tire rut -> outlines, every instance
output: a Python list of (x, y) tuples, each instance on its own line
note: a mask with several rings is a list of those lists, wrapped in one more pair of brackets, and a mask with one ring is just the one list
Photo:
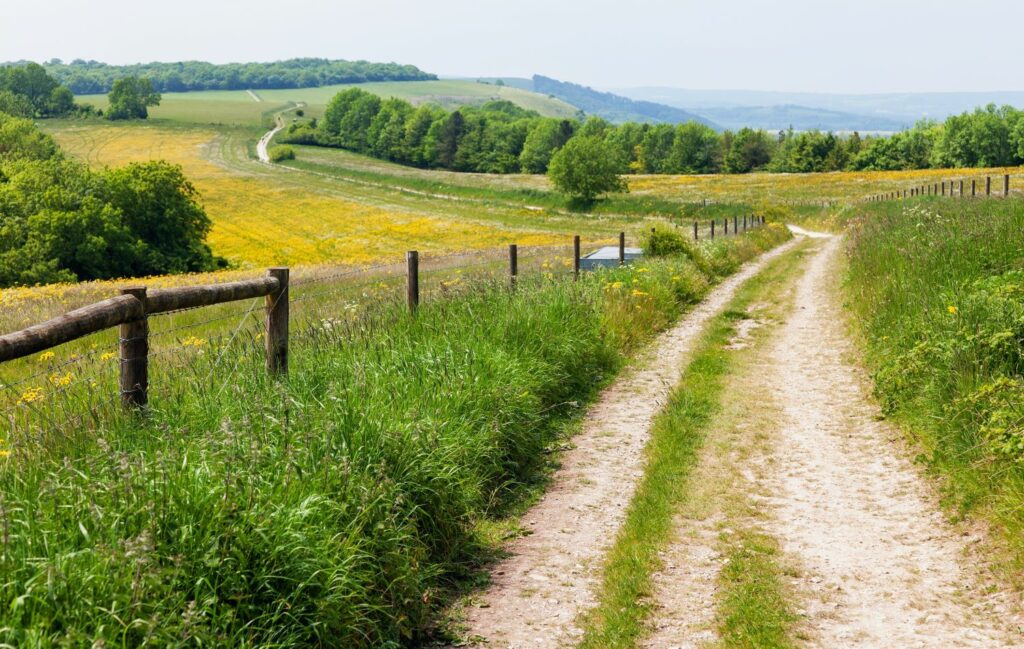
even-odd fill
[(543, 499), (525, 515), (523, 525), (529, 532), (506, 547), (510, 556), (494, 567), (491, 586), (464, 610), (466, 637), (485, 644), (473, 645), (511, 649), (563, 647), (578, 640), (582, 632), (578, 625), (578, 615), (595, 605), (595, 593), (600, 581), (601, 559), (613, 541), (643, 470), (644, 449), (652, 421), (665, 403), (705, 325), (731, 301), (739, 286), (762, 270), (766, 263), (795, 245), (790, 242), (762, 255), (714, 288), (704, 300), (655, 341), (635, 370), (628, 372), (605, 391), (587, 415), (581, 432), (573, 438), (574, 448), (566, 453)]

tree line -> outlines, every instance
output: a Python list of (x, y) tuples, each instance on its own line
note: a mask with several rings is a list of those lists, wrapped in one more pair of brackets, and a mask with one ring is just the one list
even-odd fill
[(0, 67), (0, 112), (21, 117), (35, 118), (64, 116), (76, 110), (73, 93), (46, 72), (42, 66), (34, 63), (29, 63), (22, 66), (12, 66)]
[(277, 62), (216, 64), (197, 61), (166, 63), (158, 62), (128, 65), (111, 65), (95, 61), (75, 60), (69, 63), (54, 59), (44, 64), (45, 69), (75, 94), (97, 94), (109, 92), (117, 79), (128, 77), (149, 78), (156, 92), (182, 92), (186, 91), (303, 88), (337, 84), (382, 81), (432, 80), (438, 78), (409, 65), (309, 58), (297, 58)]
[[(29, 63), (24, 65), (0, 67), (0, 113), (16, 117), (33, 118), (62, 117), (74, 114), (82, 116), (102, 116), (104, 112), (89, 105), (76, 104), (71, 90), (62, 84), (38, 64)], [(159, 105), (161, 98), (149, 78), (129, 76), (115, 80), (108, 95), (110, 102), (105, 116), (110, 120), (133, 119), (144, 119), (148, 117), (148, 107)]]
[(416, 107), (402, 99), (385, 99), (356, 87), (338, 93), (328, 104), (323, 118), (292, 123), (282, 136), (282, 141), (344, 148), (378, 158), (419, 167), (494, 173), (545, 173), (554, 153), (575, 137), (600, 138), (619, 173), (680, 174), (771, 172), (820, 172), (850, 170), (881, 170), (1018, 165), (1024, 163), (1024, 121), (1020, 110), (992, 105), (939, 122), (923, 120), (911, 129), (887, 136), (840, 135), (817, 131), (768, 131), (749, 128), (720, 132), (696, 121), (676, 125), (627, 123), (615, 125), (594, 116), (586, 120), (546, 118), (506, 101), (494, 101), (478, 106), (463, 107), (450, 112), (429, 103)]
[(212, 270), (226, 266), (225, 260), (215, 257), (204, 241), (212, 225), (201, 205), (197, 191), (184, 176), (180, 167), (161, 161), (130, 164), (122, 168), (95, 171), (65, 156), (53, 139), (39, 130), (30, 120), (0, 113), (0, 287)]

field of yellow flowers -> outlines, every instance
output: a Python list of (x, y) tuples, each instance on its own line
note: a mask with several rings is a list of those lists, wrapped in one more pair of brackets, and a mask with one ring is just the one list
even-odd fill
[(414, 249), (441, 251), (486, 248), (517, 241), (525, 245), (546, 245), (565, 240), (537, 230), (511, 231), (499, 224), (487, 224), (456, 218), (447, 219), (397, 206), (380, 205), (324, 191), (309, 191), (307, 186), (288, 182), (282, 175), (230, 167), (222, 157), (225, 148), (243, 143), (213, 128), (182, 128), (142, 125), (77, 125), (71, 124), (51, 131), (63, 148), (93, 164), (116, 166), (135, 161), (162, 159), (181, 165), (201, 193), (206, 210), (215, 224), (208, 240), (215, 252), (242, 267), (333, 263), (364, 264)]
[(916, 186), (945, 181), (965, 179), (968, 189), (972, 178), (979, 181), (979, 188), (984, 187), (984, 176), (1001, 177), (1005, 174), (1020, 175), (1022, 169), (1014, 167), (985, 169), (939, 169), (875, 172), (847, 172), (784, 174), (759, 173), (736, 175), (705, 175), (683, 176), (650, 175), (633, 177), (628, 182), (632, 194), (695, 200), (707, 199), (715, 202), (780, 203), (803, 203), (819, 201), (843, 202), (856, 200), (879, 193), (900, 191)]

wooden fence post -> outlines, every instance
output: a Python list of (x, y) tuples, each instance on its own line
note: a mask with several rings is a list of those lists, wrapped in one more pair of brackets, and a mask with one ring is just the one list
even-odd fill
[(289, 326), (289, 267), (273, 267), (268, 270), (268, 275), (278, 280), (278, 289), (265, 296), (266, 312), (265, 339), (266, 367), (271, 376), (282, 376), (287, 374), (288, 368)]
[(991, 177), (987, 175), (986, 180), (986, 196), (990, 196), (991, 194)]
[(964, 181), (960, 179), (959, 184), (959, 194), (961, 198), (963, 197), (964, 193)]
[(411, 313), (415, 313), (419, 305), (420, 300), (419, 287), (419, 274), (418, 251), (409, 251), (407, 254), (407, 297), (408, 307)]
[(715, 221), (712, 219), (710, 222), (710, 237), (713, 241), (715, 234)]
[(698, 222), (694, 221), (693, 225), (694, 239), (695, 241), (699, 240), (698, 227)]
[(971, 196), (974, 197), (976, 196), (976, 188), (977, 182), (976, 184), (976, 179), (972, 179), (971, 186)]
[(119, 325), (119, 350), (120, 362), (119, 385), (121, 401), (124, 406), (130, 409), (140, 409), (148, 403), (148, 320), (145, 314), (147, 288), (143, 287), (129, 287), (121, 290), (121, 295), (131, 295), (143, 303), (142, 315), (138, 319)]
[(733, 230), (734, 234), (738, 234), (739, 233), (738, 226), (738, 215), (734, 215), (733, 222)]
[(941, 185), (941, 195), (944, 196), (946, 195), (946, 182), (942, 180)]
[(510, 287), (514, 289), (516, 285), (518, 272), (517, 265), (517, 244), (509, 244), (509, 277)]
[(620, 231), (619, 236), (619, 260), (620, 266), (625, 265), (625, 233)]
[(1010, 178), (1009, 174), (1004, 174), (1004, 190), (1003, 194), (1005, 198), (1009, 196)]
[(727, 217), (723, 218), (723, 234), (724, 236), (728, 236), (729, 232), (729, 228), (728, 227), (729, 223)]
[(573, 261), (574, 281), (578, 281), (580, 273), (581, 243), (580, 236), (575, 234), (573, 244)]

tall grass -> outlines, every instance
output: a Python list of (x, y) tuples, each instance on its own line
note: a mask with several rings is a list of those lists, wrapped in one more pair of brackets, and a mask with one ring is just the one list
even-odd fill
[(1024, 399), (1024, 204), (1016, 200), (943, 201), (927, 200), (867, 206), (849, 241), (849, 300), (865, 333), (869, 360), (875, 372), (876, 388), (886, 413), (907, 426), (924, 445), (928, 464), (946, 478), (948, 500), (961, 511), (987, 514), (1003, 528), (1018, 562), (1024, 561)]
[[(0, 475), (1, 642), (11, 646), (141, 646), (382, 647), (408, 645), (427, 637), (444, 591), (476, 568), (486, 552), (480, 522), (507, 512), (541, 473), (545, 449), (635, 347), (701, 297), (716, 278), (682, 257), (587, 275), (577, 283), (540, 276), (525, 277), (515, 292), (496, 281), (480, 281), (423, 304), (415, 318), (399, 302), (382, 299), (373, 308), (301, 330), (295, 340), (289, 378), (275, 383), (263, 370), (258, 337), (221, 354), (198, 355), (157, 381), (148, 414), (88, 418), (73, 432), (51, 430), (43, 420), (8, 432)], [(778, 228), (706, 247), (727, 269), (786, 237)]]

